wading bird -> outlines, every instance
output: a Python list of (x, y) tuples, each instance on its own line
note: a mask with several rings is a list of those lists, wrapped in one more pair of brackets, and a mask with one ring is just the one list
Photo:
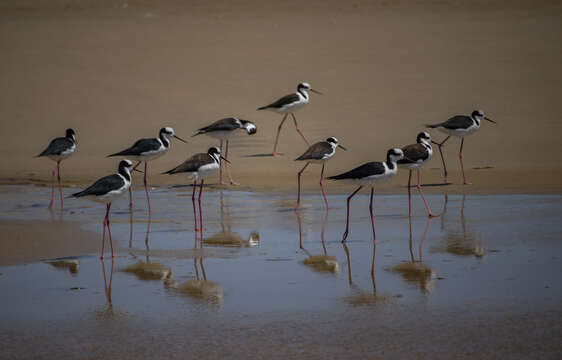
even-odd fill
[(45, 150), (35, 157), (43, 157), (45, 156), (56, 162), (56, 166), (52, 173), (52, 185), (51, 198), (49, 208), (52, 208), (54, 201), (55, 172), (56, 172), (61, 202), (61, 209), (63, 209), (63, 202), (60, 172), (60, 162), (74, 153), (77, 143), (75, 133), (73, 129), (66, 129), (66, 133), (65, 137), (56, 138), (51, 141)]
[(456, 115), (444, 122), (436, 124), (430, 124), (425, 126), (429, 128), (435, 128), (448, 135), (441, 143), (433, 142), (434, 144), (438, 145), (443, 165), (444, 173), (444, 182), (447, 183), (447, 171), (442, 151), (442, 148), (446, 141), (452, 136), (461, 137), (461, 142), (459, 156), (463, 178), (463, 183), (466, 185), (472, 184), (466, 180), (464, 170), (463, 159), (462, 150), (463, 152), (464, 137), (472, 134), (477, 131), (480, 127), (482, 119), (495, 123), (496, 122), (485, 116), (483, 111), (479, 110), (474, 110), (470, 116), (462, 115)]
[(259, 108), (256, 110), (270, 110), (284, 115), (282, 120), (278, 128), (274, 145), (272, 156), (277, 156), (277, 148), (279, 135), (282, 127), (289, 114), (292, 116), (296, 130), (308, 146), (310, 146), (310, 144), (300, 130), (298, 126), (294, 112), (300, 109), (309, 102), (309, 95), (307, 91), (314, 92), (318, 94), (323, 94), (316, 90), (312, 89), (308, 83), (304, 82), (298, 84), (296, 93), (289, 94), (268, 105)]
[(347, 198), (347, 206), (346, 229), (343, 235), (342, 242), (345, 242), (349, 232), (349, 224), (350, 202), (353, 196), (365, 186), (371, 186), (370, 203), (369, 207), (371, 219), (373, 235), (373, 240), (376, 241), (376, 237), (374, 223), (373, 205), (374, 189), (374, 183), (386, 181), (393, 177), (397, 172), (397, 162), (405, 157), (401, 149), (394, 148), (387, 151), (387, 160), (383, 162), (369, 162), (339, 175), (328, 177), (328, 179), (335, 180), (342, 180), (348, 182), (358, 183), (359, 187)]
[[(171, 145), (170, 137), (173, 137), (185, 143), (187, 142), (175, 135), (174, 130), (170, 127), (166, 127), (160, 129), (158, 138), (146, 138), (138, 140), (131, 147), (119, 152), (107, 156), (112, 157), (116, 156), (129, 158), (139, 162), (134, 166), (135, 170), (144, 160), (144, 185), (147, 198), (149, 215), (151, 214), (151, 208), (149, 194), (147, 184), (147, 162), (163, 156), (169, 149)], [(131, 188), (129, 188), (130, 201), (129, 206), (132, 212), (133, 205)]]

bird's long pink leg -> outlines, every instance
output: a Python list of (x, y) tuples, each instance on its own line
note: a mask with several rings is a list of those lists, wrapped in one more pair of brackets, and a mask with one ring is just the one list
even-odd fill
[(431, 211), (429, 206), (423, 194), (421, 186), (421, 178), (420, 169), (418, 169), (417, 172), (417, 188), (424, 202), (426, 208), (428, 212), (428, 216), (431, 217), (436, 217), (439, 215), (434, 215)]
[(202, 178), (200, 185), (200, 190), (198, 198), (199, 209), (200, 225), (200, 229), (202, 235), (203, 229), (202, 214), (201, 199), (202, 195), (203, 187), (204, 180)]
[(293, 113), (291, 113), (291, 115), (293, 119), (295, 127), (300, 136), (302, 137), (306, 144), (310, 147), (310, 144), (306, 138), (302, 133), (297, 123), (296, 117), (295, 117)]
[(303, 168), (298, 172), (298, 191), (296, 207), (295, 209), (298, 209), (300, 205), (301, 184), (301, 176), (304, 171), (308, 166), (310, 163), (311, 162), (307, 162)]
[(197, 215), (195, 201), (195, 196), (197, 185), (197, 180), (194, 180), (192, 198), (193, 209), (194, 217), (194, 222), (195, 226), (194, 231), (196, 232), (199, 230), (197, 226)]
[(52, 183), (51, 190), (52, 188), (51, 194), (51, 198), (49, 206), (49, 208), (51, 208), (53, 207), (54, 199), (54, 191), (55, 183), (56, 165), (52, 172)]
[(111, 203), (110, 203), (108, 204), (107, 205), (107, 227), (110, 243), (112, 258), (116, 258), (115, 257), (113, 249), (112, 238), (110, 228), (109, 213), (111, 205)]
[(364, 186), (359, 186), (347, 199), (347, 210), (346, 225), (346, 229), (343, 236), (342, 243), (345, 243), (349, 232), (349, 222), (350, 206), (350, 202), (351, 198)]
[(323, 186), (323, 177), (325, 166), (325, 165), (323, 162), (321, 172), (320, 179), (319, 183), (322, 191), (323, 197), (325, 202), (326, 210), (330, 209), (329, 208), (329, 207), (325, 190)]
[(106, 232), (105, 231), (106, 226), (108, 217), (108, 212), (106, 209), (106, 216), (104, 217), (103, 226), (103, 231), (102, 244), (101, 255), (100, 257), (103, 261), (104, 257), (104, 253), (105, 237)]
[(408, 193), (409, 211), (409, 217), (411, 221), (412, 215), (412, 211), (411, 192), (411, 179), (412, 171), (410, 168), (409, 172), (408, 183)]
[(459, 155), (460, 162), (461, 166), (461, 169), (463, 177), (463, 181), (464, 185), (469, 185), (473, 183), (467, 181), (465, 175), (463, 161), (463, 156), (462, 154), (463, 150), (464, 138), (461, 138), (461, 143)]
[[(129, 207), (131, 214), (133, 210), (133, 206), (132, 189), (132, 183), (131, 186), (129, 188), (129, 192), (130, 198)], [(143, 161), (139, 161), (133, 168), (132, 170), (135, 170), (142, 162)], [(132, 182), (132, 179), (131, 180)]]
[(149, 193), (147, 185), (147, 163), (145, 160), (144, 175), (144, 182), (145, 190), (147, 198), (148, 207), (149, 217), (151, 214), (151, 205), (150, 200)]
[[(230, 166), (226, 161), (224, 165), (231, 185), (240, 185), (240, 184), (233, 181), (230, 171)], [(228, 152), (229, 140), (226, 140), (226, 146), (225, 155), (225, 159), (229, 160), (228, 159)], [(221, 163), (222, 165), (222, 162)]]
[(272, 156), (277, 156), (277, 151), (278, 141), (281, 129), (285, 121), (288, 116), (288, 114), (285, 114), (278, 128), (273, 149)]
[(62, 187), (60, 173), (60, 161), (61, 160), (57, 161), (57, 178), (59, 190), (60, 199), (61, 203), (61, 210), (62, 210), (64, 205), (63, 200), (62, 191)]
[(447, 171), (445, 162), (444, 157), (442, 151), (442, 147), (445, 143), (450, 137), (451, 136), (448, 136), (440, 143), (435, 142), (433, 143), (438, 145), (438, 146), (442, 162), (444, 171), (444, 181), (446, 184), (447, 180)]
[[(227, 185), (223, 180), (222, 176), (223, 162), (219, 162), (219, 184), (222, 185)], [(221, 155), (223, 152), (223, 141), (221, 138), (220, 143), (220, 149)], [(226, 167), (226, 164), (224, 164), (224, 167)]]
[(373, 236), (373, 242), (375, 246), (376, 244), (376, 238), (374, 222), (373, 204), (374, 194), (374, 187), (371, 187), (370, 204), (369, 208), (370, 212), (372, 226)]

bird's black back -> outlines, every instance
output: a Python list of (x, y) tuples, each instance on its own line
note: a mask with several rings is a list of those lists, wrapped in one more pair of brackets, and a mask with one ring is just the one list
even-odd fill
[(328, 179), (336, 180), (353, 179), (361, 179), (370, 176), (383, 174), (385, 172), (385, 168), (382, 162), (368, 162), (347, 172), (334, 176), (328, 177)]
[(120, 188), (126, 184), (122, 177), (117, 174), (112, 174), (99, 179), (90, 186), (84, 190), (80, 192), (72, 194), (73, 197), (94, 196), (99, 196), (107, 194), (109, 191), (116, 190)]
[(67, 150), (73, 146), (74, 142), (70, 138), (64, 137), (60, 137), (52, 140), (44, 151), (40, 153), (37, 157), (47, 156), (52, 155), (61, 155), (61, 153)]
[(135, 142), (131, 147), (124, 150), (120, 152), (109, 155), (107, 157), (118, 156), (136, 156), (140, 155), (145, 152), (151, 151), (155, 151), (159, 149), (161, 145), (157, 139), (153, 138), (144, 138), (146, 139), (141, 139)]

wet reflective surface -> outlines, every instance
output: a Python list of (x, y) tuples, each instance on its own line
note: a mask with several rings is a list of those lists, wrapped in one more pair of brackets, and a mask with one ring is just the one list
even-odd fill
[[(190, 186), (152, 190), (152, 218), (146, 217), (143, 191), (135, 192), (135, 211), (131, 219), (125, 198), (116, 204), (111, 216), (117, 258), (101, 261), (96, 253), (0, 268), (0, 304), (2, 344), (13, 354), (19, 353), (15, 346), (30, 333), (43, 346), (55, 351), (68, 335), (73, 339), (63, 352), (78, 348), (85, 342), (96, 349), (92, 354), (105, 355), (109, 348), (119, 353), (129, 331), (142, 331), (141, 340), (153, 337), (168, 342), (175, 352), (189, 345), (198, 355), (228, 356), (228, 344), (245, 345), (265, 353), (273, 335), (278, 341), (296, 344), (296, 349), (310, 349), (310, 342), (323, 342), (328, 333), (341, 336), (337, 340), (370, 343), (358, 334), (373, 334), (382, 328), (415, 332), (450, 327), (450, 333), (464, 334), (468, 325), (478, 329), (478, 321), (484, 321), (493, 333), (502, 333), (492, 326), (504, 326), (507, 335), (517, 327), (508, 320), (535, 314), (543, 328), (552, 330), (551, 318), (561, 319), (562, 287), (559, 276), (562, 265), (562, 226), (559, 221), (562, 205), (562, 196), (512, 196), (427, 195), (434, 211), (442, 210), (442, 217), (428, 219), (420, 197), (412, 197), (414, 217), (409, 221), (407, 195), (375, 196), (376, 247), (373, 243), (367, 193), (359, 193), (352, 204), (350, 230), (347, 245), (340, 242), (345, 225), (345, 195), (328, 196), (332, 208), (327, 214), (318, 195), (304, 195), (302, 209), (295, 213), (292, 196), (207, 189), (203, 195), (204, 233), (194, 231)], [(17, 219), (79, 222), (83, 228), (100, 234), (104, 208), (84, 201), (69, 201), (64, 213), (47, 211), (49, 189), (29, 186), (10, 186), (0, 189), (0, 215), (4, 220)], [(368, 345), (383, 349), (398, 341), (386, 338), (385, 342)], [(132, 349), (146, 355), (142, 342)], [(298, 356), (293, 347), (282, 354)], [(227, 336), (235, 330), (238, 334), (235, 341)], [(432, 344), (419, 345), (427, 351)], [(338, 351), (346, 349), (341, 342)]]

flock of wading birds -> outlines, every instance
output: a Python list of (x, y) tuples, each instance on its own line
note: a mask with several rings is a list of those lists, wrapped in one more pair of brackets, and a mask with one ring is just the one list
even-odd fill
[[(442, 150), (443, 145), (452, 136), (461, 137), (461, 142), (459, 156), (464, 184), (470, 184), (465, 177), (462, 155), (464, 138), (479, 129), (482, 119), (496, 123), (484, 115), (483, 111), (475, 110), (469, 115), (456, 115), (444, 122), (425, 126), (448, 134), (440, 144), (432, 140), (427, 132), (419, 132), (416, 143), (400, 148), (392, 148), (387, 151), (386, 161), (365, 163), (347, 172), (326, 178), (332, 180), (352, 182), (360, 185), (347, 199), (346, 228), (341, 242), (346, 242), (349, 230), (349, 210), (351, 198), (365, 186), (371, 186), (370, 201), (370, 213), (374, 240), (375, 234), (373, 208), (374, 184), (387, 180), (395, 175), (399, 166), (409, 168), (408, 190), (410, 189), (412, 170), (417, 170), (417, 188), (424, 202), (429, 217), (434, 217), (421, 189), (420, 167), (433, 156), (431, 143), (438, 145), (444, 169), (444, 181), (447, 182), (447, 172)], [(131, 172), (136, 171), (138, 166), (144, 161), (144, 184), (147, 198), (149, 215), (151, 212), (150, 199), (147, 184), (147, 162), (163, 155), (169, 150), (172, 138), (186, 142), (175, 134), (171, 127), (161, 128), (157, 138), (140, 139), (129, 148), (108, 156), (126, 158), (119, 162), (117, 173), (103, 177), (84, 190), (73, 194), (68, 197), (85, 198), (106, 204), (106, 214), (104, 219), (101, 258), (104, 258), (105, 230), (107, 226), (111, 248), (112, 257), (114, 257), (109, 220), (109, 214), (112, 201), (129, 191), (130, 199), (129, 207), (132, 211)], [(195, 231), (202, 230), (201, 198), (204, 180), (207, 176), (219, 170), (220, 184), (225, 184), (222, 179), (222, 165), (221, 160), (227, 163), (229, 138), (238, 130), (242, 129), (252, 136), (258, 130), (254, 123), (233, 117), (219, 120), (207, 126), (197, 130), (193, 136), (205, 134), (220, 141), (220, 148), (212, 147), (205, 153), (195, 154), (176, 167), (163, 174), (184, 174), (194, 181), (192, 199), (194, 210)], [(323, 94), (313, 89), (308, 83), (299, 83), (296, 92), (285, 96), (270, 104), (256, 110), (270, 110), (284, 115), (277, 131), (272, 156), (277, 156), (277, 148), (280, 130), (290, 114), (298, 133), (309, 147), (297, 160), (307, 163), (298, 173), (298, 191), (296, 209), (300, 207), (300, 177), (310, 163), (322, 165), (320, 185), (327, 209), (328, 203), (323, 185), (325, 164), (335, 153), (338, 147), (345, 150), (334, 136), (311, 145), (299, 129), (294, 113), (309, 102), (308, 91)], [(53, 181), (49, 208), (52, 208), (54, 199), (54, 178), (56, 172), (61, 200), (61, 210), (63, 203), (60, 175), (60, 162), (75, 152), (77, 144), (74, 130), (66, 129), (66, 136), (54, 139), (38, 157), (46, 156), (56, 162), (56, 167), (53, 171)], [(199, 206), (199, 229), (197, 225), (197, 215), (195, 205), (195, 191), (200, 179), (198, 202)], [(231, 184), (236, 184), (232, 179), (228, 165), (224, 165)], [(221, 156), (224, 142), (225, 144), (225, 157)], [(135, 167), (129, 159), (137, 161)]]

